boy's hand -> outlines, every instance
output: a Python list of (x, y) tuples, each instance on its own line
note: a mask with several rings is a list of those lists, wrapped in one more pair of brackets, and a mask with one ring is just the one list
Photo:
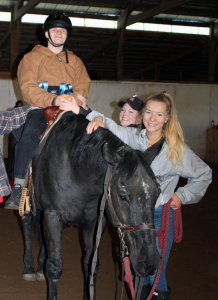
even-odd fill
[(81, 102), (82, 102), (82, 105), (79, 105), (77, 101), (77, 104), (82, 107), (86, 110), (88, 109), (86, 104), (86, 100), (88, 100), (81, 95), (77, 95), (77, 99)]
[(67, 111), (72, 111), (76, 114), (78, 114), (80, 109), (76, 102), (76, 100), (72, 96), (68, 99), (63, 99), (61, 100), (59, 108), (62, 110)]
[(55, 97), (54, 105), (56, 106), (60, 106), (63, 100), (67, 99), (68, 100), (72, 100), (74, 99), (78, 106), (80, 106), (86, 109), (87, 109), (86, 106), (86, 99), (81, 95), (74, 96), (73, 94), (68, 95), (64, 94), (60, 95)]

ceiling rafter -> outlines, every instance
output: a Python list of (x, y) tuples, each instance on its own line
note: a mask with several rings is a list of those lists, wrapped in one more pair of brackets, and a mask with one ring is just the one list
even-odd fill
[(129, 4), (131, 5), (128, 5), (124, 11), (119, 17), (117, 20), (118, 24), (117, 22), (117, 27), (118, 29), (121, 28), (125, 27), (126, 21), (128, 17), (137, 6), (142, 0), (132, 0), (134, 1)]
[(170, 9), (177, 7), (186, 3), (190, 2), (192, 0), (167, 0), (169, 1), (160, 2), (162, 3), (155, 7), (145, 11), (144, 12), (130, 18), (127, 22), (127, 26), (134, 24), (134, 23), (142, 21), (148, 18), (152, 17), (156, 15), (164, 12)]
[(34, 7), (39, 3), (42, 1), (38, 0), (32, 0), (28, 1), (28, 2), (24, 7), (23, 4), (24, 0), (18, 0), (14, 8), (14, 17), (13, 21), (15, 22), (19, 20), (21, 18), (27, 13)]

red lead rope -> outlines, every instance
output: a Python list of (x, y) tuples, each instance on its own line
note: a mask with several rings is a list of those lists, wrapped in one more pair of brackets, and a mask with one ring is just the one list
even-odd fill
[(128, 256), (127, 255), (124, 259), (124, 263), (125, 273), (126, 275), (124, 277), (124, 281), (126, 281), (129, 285), (132, 297), (133, 300), (135, 300), (135, 293), (133, 284), (133, 280), (130, 268), (130, 261)]
[[(157, 231), (156, 235), (159, 239), (158, 245), (161, 250), (162, 248), (162, 260), (157, 272), (155, 279), (155, 281), (153, 285), (150, 293), (147, 299), (147, 300), (151, 299), (158, 283), (161, 272), (164, 259), (166, 250), (168, 237), (169, 223), (170, 209), (170, 205), (172, 201), (172, 199), (170, 199), (164, 206), (163, 208), (161, 226), (160, 230)], [(177, 243), (181, 242), (182, 238), (183, 229), (182, 226), (182, 220), (181, 209), (177, 209), (173, 211), (174, 217), (173, 239)], [(129, 283), (132, 296), (133, 300), (135, 299), (135, 296), (130, 268), (130, 265), (129, 258), (125, 257), (124, 259), (124, 263), (126, 275), (124, 278), (125, 281)]]

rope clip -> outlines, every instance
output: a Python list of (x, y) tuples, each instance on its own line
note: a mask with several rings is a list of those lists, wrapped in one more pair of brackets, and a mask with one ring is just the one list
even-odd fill
[(121, 223), (117, 230), (119, 238), (121, 241), (124, 239), (124, 235), (125, 231), (124, 227)]

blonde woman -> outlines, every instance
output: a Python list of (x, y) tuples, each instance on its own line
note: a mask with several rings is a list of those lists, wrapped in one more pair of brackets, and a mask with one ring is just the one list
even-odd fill
[[(199, 202), (204, 195), (211, 181), (211, 169), (185, 144), (182, 130), (177, 117), (173, 99), (168, 93), (163, 92), (151, 96), (146, 100), (141, 113), (142, 122), (146, 129), (139, 130), (138, 128), (124, 127), (117, 125), (114, 121), (95, 111), (88, 114), (87, 118), (91, 121), (87, 128), (87, 132), (90, 133), (99, 127), (106, 127), (132, 148), (143, 151), (152, 146), (164, 137), (165, 141), (159, 154), (152, 163), (151, 167), (161, 188), (161, 194), (157, 200), (155, 208), (154, 221), (156, 233), (160, 229), (163, 207), (172, 198), (170, 206), (170, 216), (168, 238), (166, 251), (160, 276), (154, 295), (152, 296), (152, 300), (167, 300), (171, 299), (171, 289), (167, 284), (165, 276), (165, 272), (173, 241), (173, 211), (181, 207), (181, 204), (190, 204)], [(146, 299), (154, 282), (156, 273), (152, 276), (148, 276), (144, 280), (141, 300)], [(71, 102), (71, 104), (65, 103), (61, 104), (66, 108), (70, 109), (79, 114), (79, 109), (75, 103)], [(175, 191), (180, 176), (188, 179), (188, 183), (184, 187), (180, 187)], [(158, 246), (158, 236), (156, 242), (160, 255), (162, 250)]]

